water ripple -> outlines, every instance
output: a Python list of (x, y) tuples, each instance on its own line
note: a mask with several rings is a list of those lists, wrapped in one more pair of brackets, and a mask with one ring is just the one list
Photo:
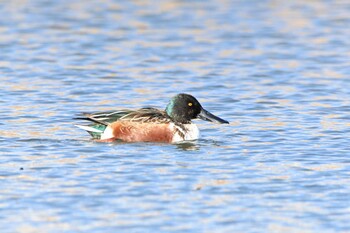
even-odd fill
[[(28, 1), (16, 1), (3, 2), (0, 11), (4, 16), (0, 24), (0, 44), (1, 50), (0, 73), (1, 86), (0, 99), (0, 138), (1, 220), (2, 232), (251, 232), (349, 232), (349, 173), (349, 83), (349, 4), (345, 1), (252, 2), (248, 1), (132, 1), (122, 2), (108, 1)], [(218, 125), (197, 121), (202, 137), (196, 141), (172, 145), (160, 143), (98, 143), (90, 140), (87, 134), (74, 127), (73, 117), (78, 113), (150, 106), (164, 109), (170, 97), (180, 92), (187, 92), (196, 96), (206, 109), (229, 121), (230, 125)]]

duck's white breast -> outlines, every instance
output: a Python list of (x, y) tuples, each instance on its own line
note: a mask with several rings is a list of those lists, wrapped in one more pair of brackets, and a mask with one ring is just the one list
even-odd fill
[[(174, 143), (187, 140), (197, 140), (199, 137), (199, 131), (198, 127), (194, 124), (184, 124), (184, 129), (177, 127), (172, 123), (170, 124), (171, 130), (176, 132), (173, 137), (172, 142)], [(180, 135), (178, 131), (175, 130), (175, 126), (184, 136), (184, 138)]]

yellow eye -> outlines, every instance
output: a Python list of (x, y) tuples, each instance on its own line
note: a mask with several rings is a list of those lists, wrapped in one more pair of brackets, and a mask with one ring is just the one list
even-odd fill
[(188, 106), (192, 106), (194, 104), (190, 102), (189, 101)]

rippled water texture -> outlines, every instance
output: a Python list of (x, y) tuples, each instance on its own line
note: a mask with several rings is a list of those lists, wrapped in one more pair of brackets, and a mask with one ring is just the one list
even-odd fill
[[(221, 0), (193, 1), (35, 1), (13, 0), (0, 2), (0, 91), (0, 224), (2, 233), (75, 232), (325, 232), (350, 232), (350, 142), (349, 94), (350, 86), (350, 1), (229, 1)], [(218, 125), (196, 120), (201, 130), (201, 139), (196, 142), (179, 145), (147, 143), (97, 143), (90, 140), (88, 134), (75, 127), (72, 119), (77, 113), (149, 106), (164, 108), (171, 97), (180, 92), (190, 93), (197, 97), (204, 107), (222, 118), (230, 121), (230, 125)]]

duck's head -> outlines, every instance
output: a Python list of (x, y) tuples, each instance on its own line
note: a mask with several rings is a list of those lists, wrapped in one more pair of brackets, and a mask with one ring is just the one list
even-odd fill
[(189, 123), (193, 119), (197, 119), (197, 118), (208, 121), (223, 124), (228, 124), (229, 122), (218, 117), (209, 112), (203, 108), (196, 98), (188, 94), (183, 94), (183, 93), (175, 96), (171, 99), (165, 110), (167, 114), (173, 121), (181, 123)]

